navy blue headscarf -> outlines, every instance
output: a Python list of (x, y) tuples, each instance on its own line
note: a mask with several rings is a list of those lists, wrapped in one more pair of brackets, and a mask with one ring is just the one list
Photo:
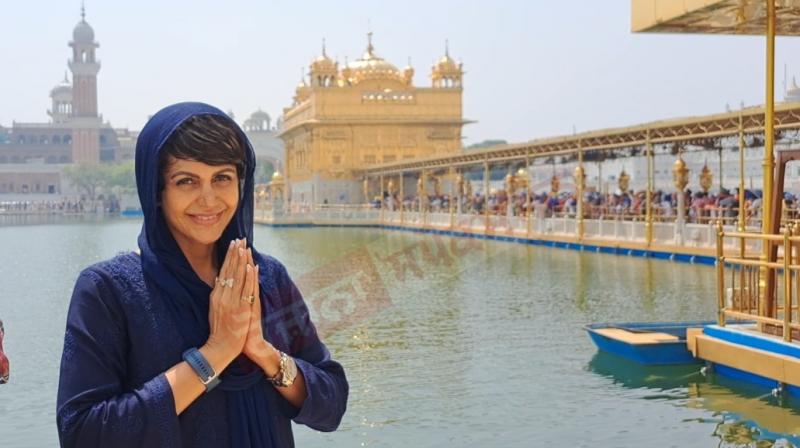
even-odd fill
[[(193, 270), (168, 228), (160, 206), (159, 154), (172, 133), (186, 120), (196, 115), (213, 115), (224, 119), (237, 134), (244, 148), (244, 171), (239, 194), (239, 203), (235, 214), (217, 242), (218, 265), (220, 266), (230, 240), (245, 237), (252, 248), (253, 224), (255, 154), (248, 140), (238, 125), (219, 109), (203, 103), (188, 102), (175, 104), (162, 109), (149, 120), (139, 135), (136, 148), (135, 169), (138, 192), (144, 216), (144, 222), (138, 239), (144, 276), (151, 294), (157, 295), (170, 309), (179, 333), (184, 337), (185, 348), (202, 346), (208, 340), (210, 329), (208, 319), (211, 288)], [(242, 354), (223, 372), (220, 388), (227, 392), (228, 416), (232, 447), (246, 447), (277, 446), (269, 427), (270, 411), (268, 399), (262, 389), (265, 376), (262, 370)], [(264, 258), (253, 248), (253, 256), (264, 272)], [(262, 305), (264, 292), (262, 287)]]

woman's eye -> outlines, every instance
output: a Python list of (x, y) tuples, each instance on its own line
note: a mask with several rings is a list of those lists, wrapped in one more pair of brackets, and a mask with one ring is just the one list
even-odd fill
[(215, 180), (218, 182), (228, 182), (232, 180), (230, 176), (228, 175), (218, 175)]
[(176, 183), (176, 185), (180, 186), (185, 185), (190, 185), (194, 183), (194, 180), (191, 178), (181, 178), (183, 179), (179, 179)]

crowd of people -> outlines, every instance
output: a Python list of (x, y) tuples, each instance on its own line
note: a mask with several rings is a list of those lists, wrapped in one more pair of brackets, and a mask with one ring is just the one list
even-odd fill
[(111, 214), (120, 212), (120, 201), (114, 196), (100, 197), (94, 200), (91, 200), (83, 197), (73, 198), (64, 197), (57, 200), (0, 200), (0, 215), (5, 214), (11, 215), (36, 214), (89, 214), (106, 213)]
[[(492, 190), (488, 197), (481, 192), (461, 197), (461, 213), (486, 214), (499, 215), (526, 216), (529, 212), (536, 217), (575, 217), (578, 212), (578, 202), (575, 192), (530, 192), (520, 191), (510, 194), (504, 190)], [(623, 192), (619, 190), (613, 193), (604, 194), (597, 191), (587, 190), (583, 196), (583, 218), (596, 219), (617, 219), (640, 220), (645, 218), (647, 195), (645, 190)], [(737, 190), (719, 189), (713, 192), (693, 191), (687, 189), (684, 194), (685, 218), (687, 222), (705, 223), (714, 220), (738, 220), (740, 204)], [(678, 216), (679, 200), (678, 193), (658, 190), (651, 195), (651, 212), (656, 220), (673, 220)], [(408, 194), (401, 199), (398, 194), (384, 193), (385, 209), (420, 212), (420, 196)], [(744, 213), (747, 220), (760, 219), (762, 202), (760, 190), (744, 190)], [(422, 203), (424, 211), (436, 213), (449, 213), (451, 196), (431, 194)], [(797, 214), (798, 197), (786, 192), (784, 199), (786, 213)], [(380, 207), (379, 197), (372, 205)], [(453, 203), (454, 212), (459, 208)]]

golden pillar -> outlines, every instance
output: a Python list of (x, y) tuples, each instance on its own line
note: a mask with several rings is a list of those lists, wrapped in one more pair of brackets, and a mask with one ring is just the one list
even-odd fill
[(424, 220), (426, 200), (425, 175), (425, 171), (421, 170), (417, 182), (418, 209), (418, 210), (422, 217), (422, 221), (424, 225), (425, 220)]
[(390, 211), (395, 211), (396, 207), (394, 196), (395, 188), (394, 179), (389, 179), (387, 186), (387, 192), (392, 204)]
[(513, 205), (511, 199), (513, 195), (515, 187), (514, 182), (514, 176), (511, 172), (511, 167), (509, 164), (509, 171), (505, 177), (504, 182), (507, 202), (506, 203), (506, 217), (510, 219), (513, 215)]
[(401, 170), (399, 180), (399, 193), (398, 198), (399, 196), (400, 216), (400, 224), (403, 225), (404, 221), (404, 172)]
[(557, 196), (559, 192), (560, 188), (560, 183), (559, 179), (555, 173), (554, 171), (550, 184), (551, 182), (551, 192), (552, 196)]
[(363, 180), (362, 185), (364, 199), (366, 204), (369, 204), (369, 181), (368, 177), (365, 176)]
[(578, 239), (582, 240), (584, 236), (583, 196), (585, 177), (583, 162), (583, 152), (579, 142), (578, 155), (578, 166), (574, 169), (574, 174), (576, 186), (576, 231)]
[(457, 179), (455, 169), (452, 165), (449, 169), (450, 187), (449, 202), (448, 200), (450, 219), (450, 229), (453, 229), (455, 224), (454, 203), (455, 198), (456, 200), (455, 194)]
[(525, 181), (526, 221), (526, 236), (530, 237), (531, 227), (531, 204), (530, 191), (531, 187), (530, 170), (530, 149), (526, 152), (525, 165)]
[(489, 195), (489, 183), (490, 173), (488, 160), (484, 162), (484, 203), (485, 225), (485, 232), (488, 233), (490, 225)]
[[(763, 169), (762, 228), (762, 233), (767, 234), (774, 233), (780, 227), (780, 223), (773, 223), (773, 209), (776, 205), (773, 200), (774, 146), (774, 61), (775, 53), (774, 49), (775, 37), (775, 5), (773, 1), (767, 1), (766, 34), (766, 63), (765, 122), (764, 128), (765, 138)], [(774, 317), (776, 308), (775, 303), (775, 278), (773, 269), (761, 268), (762, 277), (765, 281), (764, 296), (760, 303), (760, 315)], [(765, 261), (771, 261), (772, 247), (768, 242), (764, 242), (762, 255)]]
[(647, 175), (646, 206), (646, 216), (645, 231), (646, 244), (650, 246), (653, 239), (653, 212), (652, 207), (653, 185), (653, 147), (650, 141), (649, 131), (648, 129), (646, 140), (647, 171)]
[(456, 192), (456, 214), (461, 215), (463, 211), (462, 208), (462, 197), (465, 191), (464, 184), (464, 178), (463, 174), (459, 171), (457, 175), (455, 180)]
[(382, 173), (380, 176), (380, 205), (379, 220), (381, 224), (384, 222), (384, 208), (386, 195), (384, 191), (384, 176)]
[(683, 245), (685, 238), (685, 189), (688, 184), (688, 175), (689, 171), (679, 152), (678, 157), (673, 164), (672, 172), (674, 185), (678, 196), (677, 207), (677, 219), (675, 223), (675, 234), (678, 245)]
[(738, 190), (739, 207), (738, 216), (738, 232), (744, 232), (746, 225), (745, 216), (746, 212), (745, 207), (744, 181), (745, 169), (744, 157), (745, 145), (743, 121), (743, 112), (740, 108), (738, 128), (739, 133), (738, 137), (739, 151), (739, 174), (740, 172)]

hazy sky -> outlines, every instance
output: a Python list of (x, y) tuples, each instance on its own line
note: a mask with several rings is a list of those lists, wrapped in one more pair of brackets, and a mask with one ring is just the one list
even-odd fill
[[(86, 0), (87, 17), (100, 44), (99, 107), (106, 120), (116, 127), (140, 128), (151, 114), (166, 104), (186, 100), (202, 100), (234, 112), (240, 122), (260, 106), (275, 118), (290, 102), (302, 68), (318, 54), (324, 36), (330, 57), (357, 59), (366, 47), (366, 32), (372, 28), (376, 53), (402, 68), (411, 57), (417, 85), (429, 85), (430, 65), (443, 54), (445, 38), (449, 38), (451, 56), (463, 60), (465, 70), (464, 117), (478, 121), (464, 129), (465, 144), (495, 137), (515, 142), (585, 130), (634, 124), (660, 119), (720, 112), (729, 106), (761, 104), (764, 98), (764, 39), (760, 37), (648, 35), (630, 33), (629, 0), (517, 1), (370, 1), (168, 0)], [(0, 0), (2, 19), (0, 27), (0, 124), (8, 126), (14, 121), (46, 122), (49, 90), (61, 80), (71, 51), (66, 45), (81, 14), (79, 0)], [(793, 71), (800, 73), (800, 39), (784, 38), (777, 41), (776, 92), (781, 97), (784, 64), (788, 65), (790, 81)]]

